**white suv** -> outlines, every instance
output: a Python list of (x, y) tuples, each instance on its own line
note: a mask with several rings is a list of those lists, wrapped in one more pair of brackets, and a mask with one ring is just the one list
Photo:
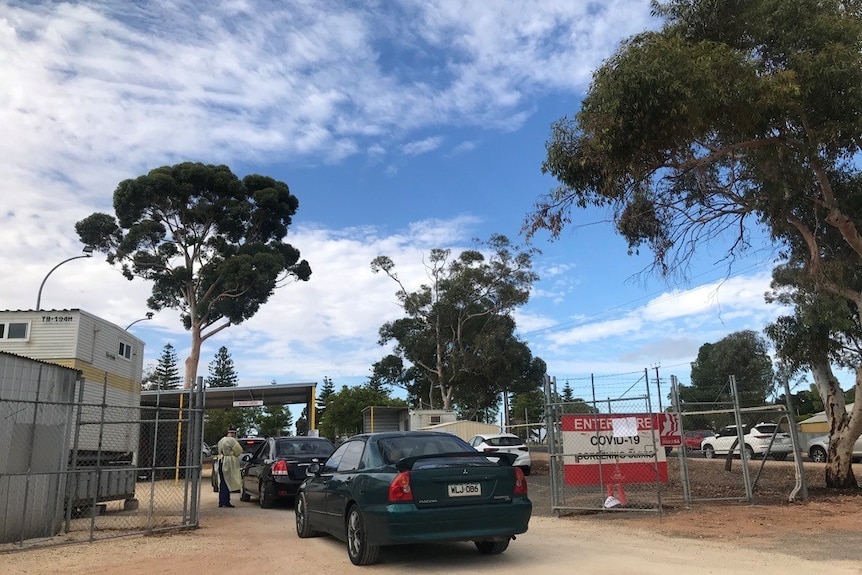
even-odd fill
[[(745, 425), (743, 438), (745, 447), (749, 457), (770, 455), (777, 460), (784, 460), (792, 450), (792, 442), (788, 433), (777, 431), (777, 424), (771, 423), (759, 423), (749, 429)], [(721, 429), (716, 436), (705, 438), (701, 444), (701, 450), (706, 458), (712, 458), (718, 455), (726, 455), (732, 446), (735, 452), (739, 450), (739, 446), (733, 446), (734, 441), (738, 439), (737, 426), (731, 425)], [(770, 449), (770, 442), (774, 433), (775, 437)]]

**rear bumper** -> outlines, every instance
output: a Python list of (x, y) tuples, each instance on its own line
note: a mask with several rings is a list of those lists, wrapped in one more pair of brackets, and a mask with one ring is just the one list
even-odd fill
[(429, 542), (462, 541), (508, 538), (527, 531), (533, 505), (527, 497), (513, 499), (511, 503), (503, 503), (450, 508), (418, 508), (412, 504), (392, 504), (371, 506), (363, 509), (370, 544), (378, 545)]
[(303, 480), (292, 479), (285, 477), (273, 477), (273, 485), (275, 489), (275, 495), (284, 498), (294, 498), (296, 495)]

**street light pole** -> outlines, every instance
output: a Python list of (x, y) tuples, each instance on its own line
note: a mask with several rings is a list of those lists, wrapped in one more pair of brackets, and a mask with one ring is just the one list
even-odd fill
[(66, 263), (75, 259), (88, 258), (92, 257), (94, 249), (92, 246), (85, 246), (83, 249), (84, 254), (72, 257), (62, 261), (53, 267), (48, 273), (42, 281), (38, 292), (36, 304), (36, 311), (41, 310), (41, 297), (43, 288), (48, 278), (57, 268)]
[(150, 320), (153, 318), (154, 314), (153, 312), (147, 312), (145, 317), (134, 321), (127, 326), (126, 326), (125, 330), (127, 330), (137, 323), (143, 321)]

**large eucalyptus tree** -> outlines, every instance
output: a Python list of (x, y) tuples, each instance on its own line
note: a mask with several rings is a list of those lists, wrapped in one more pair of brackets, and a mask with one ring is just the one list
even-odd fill
[(516, 247), (504, 235), (494, 235), (490, 240), (453, 257), (449, 249), (433, 249), (427, 263), (429, 282), (412, 292), (402, 283), (395, 271), (395, 263), (387, 256), (380, 256), (371, 263), (374, 273), (383, 272), (398, 284), (397, 296), (405, 313), (404, 317), (383, 325), (379, 330), (381, 346), (394, 341), (395, 352), (374, 365), (373, 381), (405, 386), (411, 398), (431, 407), (450, 409), (457, 406), (464, 417), (476, 417), (495, 409), (501, 392), (524, 390), (539, 387), (546, 369), (544, 362), (533, 356), (526, 344), (515, 335), (515, 324), (510, 312), (528, 301), (530, 289), (537, 276), (532, 269), (532, 260), (535, 250)]
[[(862, 8), (857, 0), (675, 0), (653, 3), (654, 13), (665, 20), (660, 30), (631, 37), (596, 71), (579, 113), (554, 125), (543, 169), (557, 178), (562, 185), (540, 200), (524, 226), (528, 235), (545, 228), (555, 235), (572, 222), (572, 207), (610, 207), (617, 231), (628, 240), (630, 252), (646, 247), (653, 253), (655, 267), (662, 275), (682, 271), (699, 248), (728, 233), (732, 239), (727, 255), (731, 259), (752, 242), (746, 231), (761, 225), (780, 246), (796, 242), (804, 248), (804, 270), (812, 290), (847, 302), (862, 319), (862, 287), (845, 266), (849, 263), (854, 271), (862, 266), (862, 221), (860, 215), (862, 174), (856, 166), (862, 137)], [(845, 446), (862, 432), (862, 401), (848, 414), (837, 379), (812, 371), (832, 423), (833, 437)], [(831, 463), (830, 485), (855, 484), (848, 459)], [(823, 239), (828, 235), (837, 235), (845, 248), (837, 259)], [(862, 389), (862, 361), (856, 357), (856, 390)]]
[(185, 387), (190, 387), (196, 376), (202, 342), (224, 329), (252, 317), (281, 284), (290, 279), (308, 281), (312, 270), (296, 248), (283, 241), (299, 203), (284, 183), (262, 175), (248, 175), (240, 180), (227, 166), (196, 163), (183, 163), (151, 170), (148, 174), (120, 182), (113, 195), (115, 216), (97, 212), (76, 223), (76, 230), (82, 242), (106, 254), (110, 264), (119, 266), (127, 279), (142, 278), (153, 282), (152, 294), (147, 302), (149, 308), (157, 311), (166, 308), (179, 310), (184, 325), (191, 333), (191, 351), (185, 363)]

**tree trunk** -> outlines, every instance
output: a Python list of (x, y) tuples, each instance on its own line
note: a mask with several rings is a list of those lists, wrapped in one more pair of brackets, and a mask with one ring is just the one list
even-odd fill
[[(811, 364), (812, 374), (823, 399), (825, 412), (830, 426), (828, 457), (825, 469), (825, 483), (828, 488), (854, 488), (858, 486), (852, 467), (852, 445), (859, 434), (858, 428), (862, 422), (857, 417), (851, 426), (851, 417), (846, 411), (844, 393), (827, 359)], [(862, 376), (862, 366), (856, 370), (856, 388), (859, 389)], [(854, 413), (858, 413), (860, 409), (854, 409)]]
[(200, 351), (202, 343), (201, 333), (201, 329), (199, 325), (193, 323), (191, 330), (192, 336), (191, 347), (188, 358), (185, 361), (185, 374), (184, 389), (191, 389), (196, 379), (200, 356)]
[(848, 452), (846, 448), (842, 446), (843, 442), (833, 435), (830, 441), (828, 452), (828, 458), (825, 469), (825, 483), (828, 488), (858, 488), (858, 484), (853, 471), (851, 463), (852, 458), (848, 456)]

